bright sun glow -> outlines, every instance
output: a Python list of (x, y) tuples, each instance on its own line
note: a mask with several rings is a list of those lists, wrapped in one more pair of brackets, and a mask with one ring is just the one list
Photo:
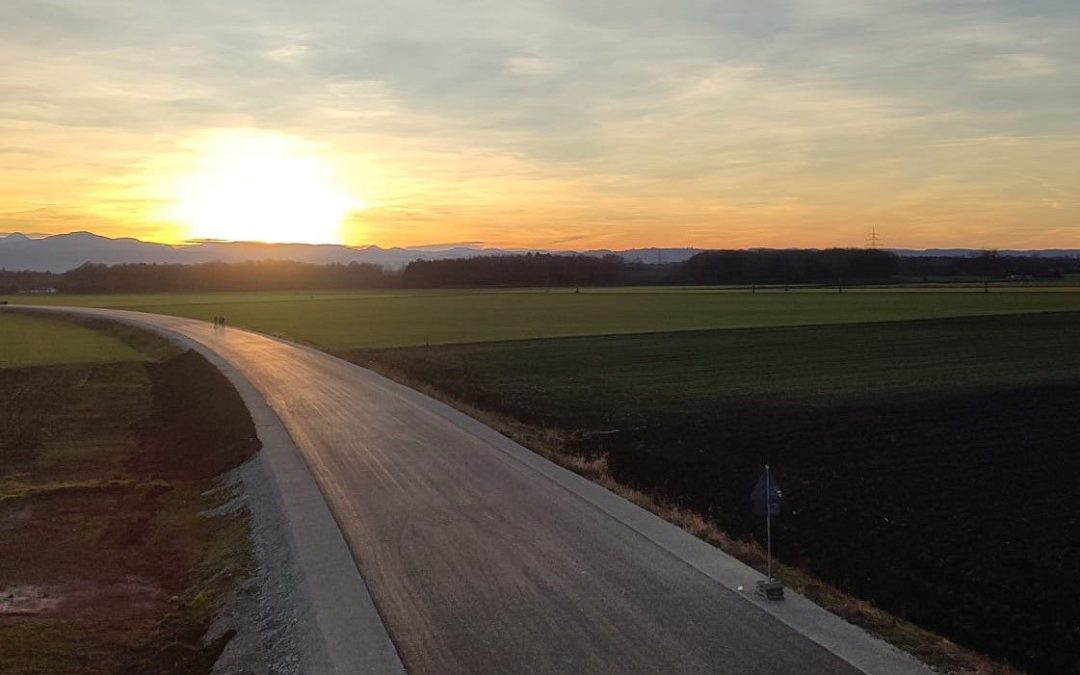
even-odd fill
[(351, 196), (339, 182), (329, 161), (319, 156), (316, 150), (302, 140), (286, 136), (234, 130), (213, 135), (198, 144), (198, 169), (177, 181), (173, 217), (187, 225), (191, 239), (305, 243), (342, 243), (343, 222), (349, 212), (362, 208), (363, 204)]

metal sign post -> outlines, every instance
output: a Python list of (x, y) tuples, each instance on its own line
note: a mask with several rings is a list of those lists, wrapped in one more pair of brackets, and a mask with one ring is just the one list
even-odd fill
[(752, 501), (756, 510), (764, 511), (766, 524), (767, 564), (767, 579), (757, 582), (758, 591), (769, 600), (783, 600), (784, 594), (784, 588), (783, 583), (775, 579), (773, 575), (771, 548), (771, 515), (779, 515), (781, 510), (782, 492), (778, 484), (771, 479), (770, 468), (766, 463), (764, 467), (764, 472), (758, 481), (751, 496)]
[(771, 514), (772, 510), (770, 484), (769, 466), (766, 464), (764, 468), (765, 484), (765, 492), (770, 498), (765, 509), (766, 515), (767, 547), (767, 581), (773, 581), (772, 569), (771, 550)]

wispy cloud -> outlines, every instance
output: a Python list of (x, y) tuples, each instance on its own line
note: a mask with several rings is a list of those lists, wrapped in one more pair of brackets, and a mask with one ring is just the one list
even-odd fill
[(977, 65), (974, 70), (977, 78), (988, 80), (1006, 80), (1049, 77), (1061, 73), (1061, 68), (1056, 60), (1044, 54), (1034, 53), (1017, 52), (997, 55)]
[(0, 217), (29, 229), (57, 231), (73, 226), (183, 238), (174, 223), (154, 222), (145, 205), (165, 198), (160, 179), (187, 162), (185, 140), (211, 129), (256, 128), (305, 137), (334, 159), (372, 208), (353, 217), (354, 240), (396, 245), (468, 238), (505, 246), (581, 240), (599, 246), (665, 244), (758, 245), (859, 243), (871, 222), (887, 229), (894, 245), (960, 245), (964, 236), (992, 246), (1047, 236), (1080, 246), (1076, 209), (1080, 159), (1075, 151), (1080, 103), (1080, 6), (1070, 0), (917, 0), (901, 3), (883, 0), (704, 0), (663, 5), (645, 0), (600, 0), (353, 3), (346, 0), (178, 3), (95, 0), (76, 4), (10, 0), (0, 7), (0, 152), (19, 159), (0, 165)]

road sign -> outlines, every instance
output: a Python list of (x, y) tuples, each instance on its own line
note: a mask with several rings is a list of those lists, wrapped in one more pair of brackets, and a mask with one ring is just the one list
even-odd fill
[(754, 506), (755, 513), (762, 516), (766, 515), (766, 509), (770, 516), (780, 515), (782, 509), (783, 493), (779, 483), (770, 475), (768, 465), (759, 478), (751, 494), (751, 499)]

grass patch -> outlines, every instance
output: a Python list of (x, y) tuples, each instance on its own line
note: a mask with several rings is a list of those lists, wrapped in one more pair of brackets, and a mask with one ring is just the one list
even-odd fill
[(71, 363), (106, 363), (145, 360), (145, 356), (129, 345), (89, 329), (68, 322), (37, 316), (0, 311), (0, 368), (10, 368)]
[(960, 394), (998, 388), (1075, 382), (1080, 376), (1080, 312), (1025, 316), (1022, 321), (997, 317), (983, 317), (871, 324), (709, 331), (539, 340), (345, 352), (352, 359), (386, 364), (445, 389), (450, 395), (481, 401), (486, 409), (526, 416), (524, 421), (541, 425), (586, 423), (611, 428), (633, 425), (641, 413), (667, 415), (693, 409), (708, 416), (711, 408), (732, 403), (781, 401), (817, 407), (872, 399), (923, 398), (928, 392)]
[[(215, 477), (254, 452), (254, 428), (245, 410), (226, 419), (214, 419), (215, 434), (207, 434), (203, 411), (219, 406), (234, 413), (239, 397), (214, 368), (193, 354), (186, 353), (156, 365), (142, 362), (61, 366), (0, 370), (0, 410), (6, 417), (0, 425), (0, 645), (0, 673), (207, 673), (231, 635), (207, 644), (202, 639), (225, 598), (249, 566), (248, 524), (244, 513), (221, 513), (231, 494)], [(201, 405), (178, 405), (189, 390), (197, 394)], [(159, 452), (167, 447), (174, 455), (167, 458)]]
[(226, 316), (229, 323), (335, 350), (478, 342), (578, 335), (623, 334), (708, 329), (853, 323), (983, 315), (1080, 310), (1080, 292), (1072, 290), (1016, 289), (982, 293), (980, 289), (919, 291), (894, 289), (858, 290), (841, 294), (827, 290), (757, 291), (697, 288), (588, 289), (579, 294), (564, 290), (523, 289), (499, 291), (375, 291), (344, 293), (233, 293), (26, 297), (12, 296), (15, 302), (116, 307), (207, 320), (216, 315)]
[[(1029, 315), (1022, 321), (993, 317), (914, 322), (549, 340), (354, 352), (349, 357), (401, 379), (423, 383), (449, 400), (487, 412), (487, 419), (523, 443), (616, 490), (756, 565), (762, 525), (750, 510), (748, 496), (764, 461), (773, 464), (787, 496), (788, 512), (774, 524), (776, 553), (789, 565), (785, 578), (834, 610), (946, 668), (979, 671), (988, 667), (914, 625), (1038, 673), (1072, 672), (1080, 668), (1080, 595), (1070, 579), (1080, 528), (1072, 514), (1080, 507), (1075, 411), (1080, 405), (1080, 313)], [(876, 612), (861, 597), (892, 613)]]

